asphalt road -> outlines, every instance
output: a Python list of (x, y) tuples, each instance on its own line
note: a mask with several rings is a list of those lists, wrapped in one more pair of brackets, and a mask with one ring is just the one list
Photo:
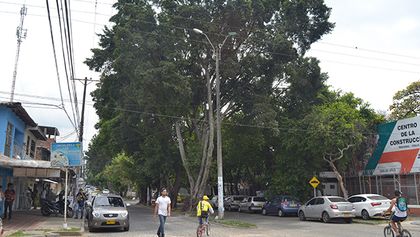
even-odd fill
[[(384, 225), (351, 224), (339, 223), (331, 223), (327, 224), (317, 221), (307, 221), (303, 222), (299, 221), (297, 217), (289, 217), (263, 216), (258, 214), (227, 212), (225, 216), (228, 219), (234, 219), (256, 224), (257, 228), (235, 228), (225, 227), (218, 224), (212, 224), (211, 229), (211, 236), (218, 237), (309, 237), (365, 237), (382, 237)], [(156, 237), (156, 232), (159, 222), (153, 220), (151, 209), (144, 207), (135, 206), (129, 209), (130, 215), (131, 228), (129, 232), (123, 232), (119, 230), (106, 230), (93, 233), (86, 233), (86, 236), (127, 236)], [(176, 215), (169, 218), (166, 227), (166, 237), (178, 237), (195, 236), (195, 232), (197, 225), (197, 219), (182, 215)], [(420, 236), (420, 226), (405, 223), (404, 226), (411, 231), (413, 236)]]

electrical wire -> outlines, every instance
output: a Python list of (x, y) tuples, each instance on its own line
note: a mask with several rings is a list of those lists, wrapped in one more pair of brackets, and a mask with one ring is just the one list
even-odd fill
[[(66, 79), (67, 88), (69, 95), (70, 101), (72, 101), (72, 95), (70, 86), (70, 82), (69, 73), (67, 68), (67, 64), (64, 44), (63, 34), (63, 30), (61, 18), (60, 9), (58, 0), (56, 0), (57, 14), (59, 22), (60, 36), (62, 53), (64, 66)], [(71, 108), (74, 122), (76, 124), (77, 122), (75, 114), (75, 110), (73, 105), (72, 103), (70, 104)]]
[(50, 29), (51, 39), (54, 57), (55, 64), (57, 77), (59, 90), (60, 93), (61, 105), (65, 113), (76, 130), (77, 132), (77, 129), (75, 125), (70, 118), (70, 117), (65, 108), (64, 103), (62, 91), (60, 78), (58, 65), (56, 52), (54, 38), (53, 31), (50, 14), (49, 4), (48, 0), (46, 0), (47, 10), (48, 14), (48, 18)]

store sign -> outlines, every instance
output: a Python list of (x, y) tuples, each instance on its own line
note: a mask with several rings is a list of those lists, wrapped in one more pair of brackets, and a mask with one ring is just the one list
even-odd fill
[(369, 161), (365, 169), (365, 174), (370, 175), (402, 174), (414, 173), (415, 172), (420, 172), (420, 116), (405, 119), (379, 125), (378, 128), (378, 132), (379, 138), (376, 149)]
[(74, 142), (70, 143), (53, 143), (51, 146), (51, 166), (54, 167), (68, 167), (81, 166), (82, 152), (82, 147), (80, 142)]

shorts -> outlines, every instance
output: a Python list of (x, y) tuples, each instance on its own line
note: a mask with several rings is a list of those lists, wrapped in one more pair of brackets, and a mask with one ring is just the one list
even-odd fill
[(205, 222), (208, 223), (208, 218), (210, 217), (206, 216), (208, 217), (198, 217), (199, 223), (201, 226), (203, 223), (203, 219), (205, 219)]
[(394, 215), (395, 216), (392, 216), (391, 220), (394, 222), (402, 222), (406, 220), (408, 218), (406, 217), (398, 217)]

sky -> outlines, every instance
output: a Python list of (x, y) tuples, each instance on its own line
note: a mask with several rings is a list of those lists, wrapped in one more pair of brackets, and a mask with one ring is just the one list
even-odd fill
[[(329, 74), (328, 84), (334, 89), (353, 93), (367, 102), (376, 110), (383, 112), (387, 111), (395, 93), (415, 81), (420, 80), (420, 9), (420, 1), (412, 0), (393, 1), (389, 0), (326, 0), (326, 5), (332, 8), (330, 20), (336, 24), (334, 30), (312, 46), (307, 55), (320, 59), (322, 71)], [(38, 124), (58, 127), (61, 133), (59, 141), (73, 141), (77, 140), (73, 127), (63, 110), (47, 106), (29, 104), (27, 102), (60, 105), (60, 93), (55, 66), (45, 0), (0, 0), (0, 101), (9, 101), (16, 51), (16, 30), (20, 17), (19, 12), (24, 2), (28, 8), (23, 27), (27, 30), (27, 37), (22, 42), (18, 67), (15, 94), (15, 101), (22, 102), (29, 113)], [(94, 0), (71, 0), (73, 37), (75, 66), (75, 77), (80, 79), (86, 77), (98, 80), (100, 75), (89, 70), (83, 61), (92, 55), (90, 49), (97, 46), (98, 40), (96, 34), (101, 32), (104, 25), (109, 25), (108, 18), (116, 13), (112, 6), (113, 0), (99, 0), (96, 5)], [(64, 71), (55, 1), (50, 1), (54, 36), (59, 68), (59, 75), (66, 109), (71, 116), (71, 110)], [(85, 149), (96, 132), (94, 126), (98, 120), (89, 93), (96, 88), (95, 82), (87, 86), (88, 95), (86, 111), (84, 145)], [(78, 100), (81, 104), (83, 84), (76, 82)], [(46, 100), (22, 95), (52, 97)]]

